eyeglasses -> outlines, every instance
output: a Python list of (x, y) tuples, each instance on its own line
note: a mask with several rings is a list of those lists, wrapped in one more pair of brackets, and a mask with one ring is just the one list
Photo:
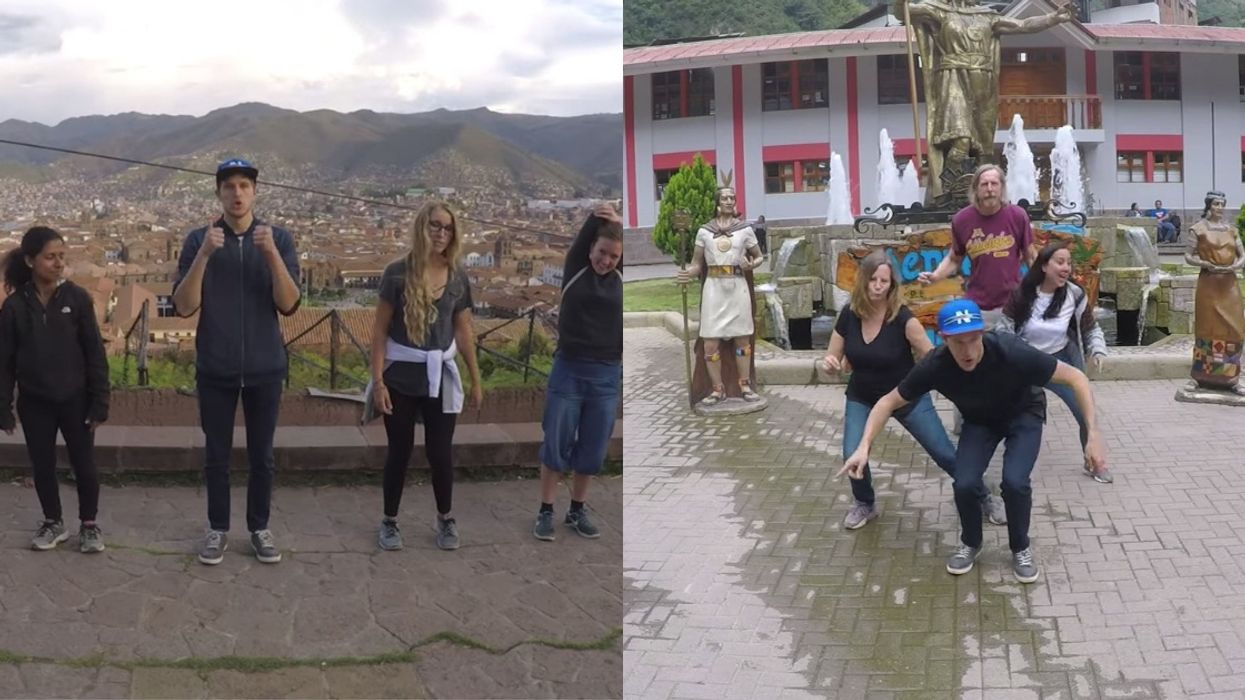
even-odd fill
[(438, 221), (433, 220), (428, 222), (428, 227), (430, 232), (437, 233), (445, 231), (451, 234), (455, 233), (455, 224), (444, 224)]

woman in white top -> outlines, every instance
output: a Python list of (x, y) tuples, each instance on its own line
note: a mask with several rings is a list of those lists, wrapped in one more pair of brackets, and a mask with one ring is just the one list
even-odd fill
[[(1085, 372), (1086, 357), (1091, 357), (1096, 369), (1100, 371), (1106, 352), (1105, 338), (1088, 303), (1087, 292), (1069, 280), (1072, 270), (1072, 261), (1067, 242), (1057, 241), (1049, 244), (1040, 251), (1018, 287), (1014, 290), (1003, 310), (1004, 317), (995, 328), (997, 332), (1018, 335), (1032, 346)], [(1061, 398), (1070, 409), (1080, 428), (1080, 440), (1084, 451), (1087, 438), (1086, 423), (1070, 387), (1052, 383), (1047, 388)], [(1114, 480), (1106, 467), (1095, 473), (1087, 461), (1084, 466), (1086, 473), (1100, 483), (1110, 483)]]

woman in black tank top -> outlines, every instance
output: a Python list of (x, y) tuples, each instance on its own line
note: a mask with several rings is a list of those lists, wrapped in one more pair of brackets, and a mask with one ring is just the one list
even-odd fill
[[(924, 328), (908, 308), (900, 303), (898, 282), (887, 254), (879, 250), (870, 254), (861, 262), (848, 305), (839, 314), (822, 367), (829, 372), (850, 371), (843, 417), (843, 456), (845, 460), (859, 447), (870, 410), (877, 401), (895, 388), (915, 365), (914, 356), (923, 357), (933, 348)], [(945, 473), (954, 476), (955, 450), (933, 406), (931, 398), (926, 394), (894, 415)], [(851, 481), (854, 502), (843, 520), (845, 529), (858, 529), (879, 515), (869, 469), (866, 464), (862, 479)], [(1001, 502), (991, 498), (982, 487), (983, 510), (994, 524), (1004, 524), (1006, 520)]]

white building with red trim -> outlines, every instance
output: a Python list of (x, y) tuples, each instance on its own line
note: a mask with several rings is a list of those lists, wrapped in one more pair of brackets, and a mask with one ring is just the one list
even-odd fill
[[(910, 157), (915, 151), (905, 28), (878, 11), (878, 26), (640, 47), (624, 50), (625, 220), (628, 227), (651, 227), (655, 222), (662, 184), (697, 151), (721, 171), (733, 171), (740, 211), (751, 220), (763, 214), (770, 221), (823, 221), (827, 210), (826, 182), (831, 151), (840, 154), (847, 171), (854, 215), (875, 204), (879, 131), (885, 127), (894, 141), (896, 156)], [(1070, 123), (1080, 148), (1092, 209), (1097, 212), (1121, 212), (1135, 202), (1145, 211), (1160, 199), (1168, 209), (1200, 211), (1206, 190), (1223, 190), (1234, 207), (1245, 199), (1245, 29), (1178, 24), (1196, 17), (1196, 0), (1110, 0), (1113, 8), (1093, 14), (1088, 23), (1070, 22), (1034, 35), (1003, 36), (997, 154), (1001, 154), (1013, 113), (1025, 117), (1027, 138), (1046, 173), (1057, 127)], [(1056, 6), (1047, 0), (1015, 0), (1003, 14), (1020, 19), (1050, 13)], [(923, 100), (920, 121), (925, 129)]]

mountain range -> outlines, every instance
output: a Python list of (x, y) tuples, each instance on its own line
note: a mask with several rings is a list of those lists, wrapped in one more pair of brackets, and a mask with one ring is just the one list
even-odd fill
[[(16, 120), (0, 121), (0, 138), (127, 158), (203, 168), (222, 153), (256, 158), (263, 171), (262, 157), (325, 177), (418, 177), (422, 165), (441, 170), (438, 182), (447, 184), (446, 163), (464, 172), (486, 173), (516, 182), (539, 181), (590, 194), (612, 195), (621, 189), (622, 114), (600, 114), (566, 117), (498, 113), (485, 108), (456, 111), (442, 109), (416, 114), (380, 113), (368, 110), (345, 113), (328, 110), (300, 112), (259, 103), (246, 103), (213, 111), (201, 117), (131, 113), (70, 118), (54, 126)], [(122, 163), (0, 143), (0, 172), (38, 172), (49, 166), (57, 172), (109, 177), (130, 167)]]

